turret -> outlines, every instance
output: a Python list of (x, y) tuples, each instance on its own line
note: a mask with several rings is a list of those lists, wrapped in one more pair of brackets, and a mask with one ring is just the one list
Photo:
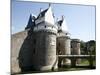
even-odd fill
[[(59, 55), (70, 55), (71, 54), (70, 45), (70, 37), (67, 29), (67, 25), (65, 19), (64, 15), (63, 17), (62, 15), (62, 19), (57, 22), (58, 28), (57, 41), (57, 51)], [(63, 61), (63, 65), (70, 65), (71, 63), (72, 62), (68, 59), (64, 59)]]
[(57, 21), (58, 28), (58, 32), (61, 31), (65, 32), (63, 33), (68, 33), (68, 30), (66, 21), (64, 15), (63, 17), (62, 15), (61, 20)]
[(35, 18), (35, 22), (36, 26), (35, 24), (33, 31), (34, 35), (35, 35), (33, 43), (35, 41), (34, 45), (32, 46), (34, 46), (34, 50), (35, 54), (33, 56), (33, 68), (36, 70), (41, 70), (41, 71), (45, 70), (49, 70), (57, 68), (57, 64), (55, 63), (57, 63), (56, 52), (56, 41), (57, 31), (57, 27), (54, 22), (54, 18), (52, 12), (51, 6), (49, 5), (50, 6), (46, 9), (42, 11), (40, 11), (40, 12), (36, 19)]
[(36, 19), (35, 22), (36, 26), (34, 27), (34, 31), (41, 31), (41, 30), (45, 31), (49, 31), (55, 33), (57, 33), (57, 26), (55, 24), (53, 15), (52, 10), (50, 4), (49, 7), (46, 9), (40, 12), (40, 13)]
[[(78, 39), (71, 39), (71, 46), (72, 48), (71, 49), (72, 53), (71, 51), (72, 55), (80, 55), (81, 54), (80, 49), (80, 40)], [(80, 63), (80, 59), (76, 59), (78, 60), (73, 60), (72, 63), (72, 65), (75, 65), (76, 63)]]

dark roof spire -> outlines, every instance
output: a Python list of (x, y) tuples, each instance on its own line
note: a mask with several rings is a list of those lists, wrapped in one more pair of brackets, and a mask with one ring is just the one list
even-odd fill
[(27, 26), (26, 25), (25, 30), (30, 28), (34, 28), (32, 27), (36, 24), (35, 23), (34, 21), (36, 17), (31, 14), (30, 15), (29, 20)]

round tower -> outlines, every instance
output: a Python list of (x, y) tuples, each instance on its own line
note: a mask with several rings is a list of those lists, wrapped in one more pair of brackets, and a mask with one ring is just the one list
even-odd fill
[[(58, 55), (70, 55), (71, 54), (70, 45), (70, 38), (69, 34), (67, 30), (67, 26), (64, 18), (62, 15), (62, 20), (58, 21), (57, 25), (58, 23), (58, 29), (57, 42), (57, 49)], [(67, 59), (65, 58), (62, 63), (64, 65), (70, 65), (71, 63), (70, 59)]]
[[(70, 37), (68, 36), (69, 35), (61, 32), (59, 32), (57, 38), (57, 47), (58, 55), (70, 55), (71, 54), (70, 47)], [(70, 59), (64, 59), (62, 63), (64, 65), (70, 65), (71, 63)]]
[[(72, 39), (71, 41), (72, 51), (72, 55), (80, 55), (81, 51), (80, 53), (80, 40), (78, 39)], [(80, 59), (77, 59), (76, 62), (74, 60), (75, 63), (79, 63), (80, 61)]]
[(54, 69), (58, 68), (57, 67), (56, 63), (57, 65), (56, 50), (56, 42), (57, 30), (57, 26), (54, 25), (54, 19), (52, 13), (50, 5), (49, 8), (40, 12), (40, 13), (35, 21), (35, 24), (37, 25), (35, 25), (33, 30), (35, 38), (34, 36), (34, 48), (33, 63), (33, 67), (35, 70), (39, 70), (41, 71)]
[(80, 40), (78, 39), (73, 39), (71, 40), (72, 50), (72, 54), (75, 55), (80, 55)]

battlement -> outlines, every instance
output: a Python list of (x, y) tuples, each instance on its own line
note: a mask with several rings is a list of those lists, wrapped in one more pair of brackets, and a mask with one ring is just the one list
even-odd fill
[(80, 39), (71, 39), (71, 42), (75, 42), (80, 43)]
[(49, 31), (57, 34), (57, 27), (53, 25), (46, 25), (48, 24), (44, 25), (46, 23), (43, 23), (43, 24), (35, 26), (33, 30), (33, 31), (37, 32), (38, 31)]

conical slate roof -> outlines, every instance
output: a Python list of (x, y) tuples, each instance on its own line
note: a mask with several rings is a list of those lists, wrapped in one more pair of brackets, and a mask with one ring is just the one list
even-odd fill
[(46, 13), (48, 9), (46, 9), (41, 12), (40, 13), (37, 18), (37, 19), (46, 15), (44, 14)]
[(63, 32), (68, 32), (68, 29), (67, 24), (65, 18), (63, 18), (57, 22), (59, 30), (58, 28), (58, 30), (65, 31)]
[(61, 21), (58, 21), (59, 26), (63, 26), (62, 25), (63, 20), (59, 20)]
[[(40, 16), (41, 17), (45, 16), (45, 14), (48, 10), (49, 8), (48, 8), (44, 10), (40, 12), (40, 13), (37, 18), (37, 20)], [(49, 4), (49, 6), (50, 8), (51, 4)]]
[(25, 29), (31, 28), (35, 25), (34, 21), (36, 17), (34, 15), (30, 14), (29, 20), (27, 26), (26, 25)]
[(68, 29), (67, 24), (65, 18), (62, 23), (62, 31), (68, 32)]

